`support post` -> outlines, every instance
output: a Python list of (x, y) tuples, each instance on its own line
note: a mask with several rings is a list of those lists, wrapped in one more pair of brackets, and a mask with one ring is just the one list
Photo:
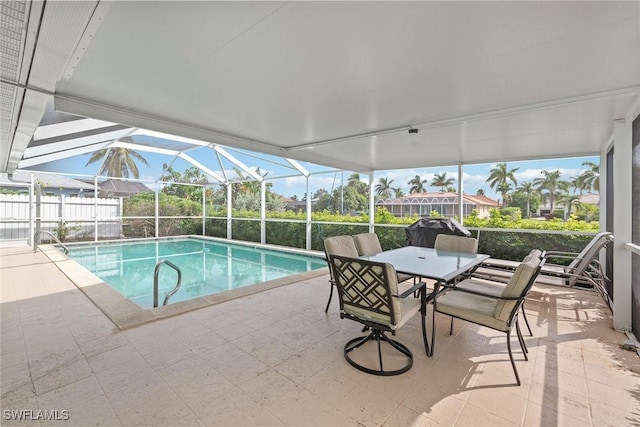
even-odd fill
[(232, 183), (227, 183), (227, 239), (232, 239)]
[(202, 236), (206, 236), (206, 186), (202, 186)]
[(462, 162), (458, 162), (458, 201), (459, 221), (462, 226), (464, 223), (464, 199), (463, 176), (463, 166)]
[(266, 184), (265, 180), (260, 181), (261, 187), (261, 198), (260, 221), (260, 242), (265, 245), (266, 241)]
[(312, 232), (311, 211), (311, 207), (312, 197), (310, 193), (309, 181), (309, 177), (307, 175), (306, 180), (306, 205), (305, 203), (306, 209), (306, 249), (311, 251), (312, 247)]
[(96, 243), (99, 239), (98, 238), (99, 231), (98, 216), (98, 196), (99, 192), (98, 181), (98, 177), (94, 175), (94, 240)]
[(154, 233), (156, 238), (160, 237), (159, 236), (159, 193), (157, 188), (155, 191), (155, 222), (154, 220), (155, 225), (155, 229)]
[(613, 304), (613, 325), (616, 330), (631, 330), (632, 320), (632, 286), (631, 277), (632, 253), (624, 245), (632, 240), (632, 129), (631, 122), (623, 119), (614, 120), (614, 160), (615, 164), (613, 175), (615, 192), (613, 200), (614, 205), (613, 212), (614, 235), (613, 252), (613, 271), (614, 281)]
[(370, 172), (369, 174), (369, 232), (372, 233), (374, 232), (375, 214), (375, 206), (374, 183), (374, 172)]
[(35, 232), (36, 225), (34, 217), (34, 212), (35, 208), (34, 203), (34, 188), (35, 182), (33, 173), (31, 173), (31, 184), (29, 188), (29, 225), (28, 240), (29, 246), (33, 246), (34, 242), (33, 240)]

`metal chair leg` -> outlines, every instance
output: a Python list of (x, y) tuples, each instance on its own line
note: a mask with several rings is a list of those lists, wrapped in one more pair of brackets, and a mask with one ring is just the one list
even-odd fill
[(327, 313), (329, 308), (332, 297), (334, 285), (331, 282), (330, 291), (330, 295), (325, 309), (325, 313)]
[(516, 329), (518, 338), (525, 360), (529, 361), (528, 360), (528, 349), (524, 340), (521, 330), (519, 326), (519, 322), (517, 320), (516, 322)]
[(510, 341), (511, 337), (510, 335), (511, 331), (509, 330), (507, 333), (507, 343), (508, 351), (513, 370), (516, 377), (517, 385), (520, 387), (521, 383), (516, 366), (513, 356), (511, 348), (511, 344)]
[(530, 336), (533, 336), (532, 331), (529, 324), (524, 308), (524, 304), (522, 304), (521, 308), (522, 314)]
[[(384, 332), (377, 330), (373, 330), (370, 334), (364, 337), (358, 337), (351, 340), (344, 346), (344, 356), (350, 365), (364, 372), (375, 375), (385, 376), (389, 376), (401, 374), (409, 370), (413, 364), (413, 357), (411, 351), (404, 345), (386, 336)], [(371, 340), (377, 341), (378, 353), (379, 369), (376, 369), (364, 366), (358, 363), (351, 358), (349, 353)], [(385, 341), (393, 348), (406, 358), (406, 362), (404, 366), (398, 369), (389, 371), (384, 369), (382, 356), (381, 341)]]

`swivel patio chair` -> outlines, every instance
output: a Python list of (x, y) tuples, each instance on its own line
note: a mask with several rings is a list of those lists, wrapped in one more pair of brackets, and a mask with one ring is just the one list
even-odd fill
[(332, 298), (335, 281), (332, 268), (329, 262), (330, 256), (334, 255), (338, 255), (350, 257), (358, 257), (359, 255), (352, 237), (350, 236), (335, 236), (331, 237), (325, 238), (323, 242), (325, 253), (329, 267), (330, 277), (330, 295), (325, 309), (325, 313), (327, 312)]
[[(362, 256), (366, 256), (373, 255), (377, 253), (382, 252), (383, 250), (378, 237), (376, 233), (363, 233), (352, 236), (359, 255)], [(412, 275), (401, 273), (397, 273), (398, 277), (398, 282), (400, 283), (410, 279), (415, 279)], [(416, 281), (414, 280), (414, 285)]]
[[(360, 370), (371, 374), (385, 376), (398, 375), (410, 369), (413, 364), (413, 355), (405, 345), (388, 337), (386, 333), (395, 334), (410, 318), (419, 312), (421, 313), (423, 339), (426, 353), (428, 354), (427, 337), (425, 327), (426, 301), (426, 283), (419, 283), (399, 295), (396, 271), (391, 264), (375, 262), (354, 258), (332, 255), (329, 259), (340, 298), (340, 316), (363, 324), (366, 330), (370, 331), (368, 335), (354, 338), (348, 341), (344, 348), (344, 355), (349, 364)], [(379, 367), (368, 366), (353, 359), (352, 352), (369, 342), (374, 340), (377, 344), (377, 357)], [(395, 350), (406, 359), (404, 365), (396, 369), (385, 369), (382, 347), (383, 342), (389, 344), (391, 350)], [(420, 299), (408, 298), (415, 290), (419, 293)]]
[(434, 313), (437, 312), (506, 333), (507, 337), (507, 347), (511, 363), (516, 379), (517, 384), (521, 386), (521, 383), (511, 349), (511, 332), (515, 325), (518, 338), (525, 360), (528, 360), (526, 345), (517, 325), (518, 312), (535, 280), (540, 271), (540, 267), (543, 262), (538, 257), (534, 257), (527, 262), (522, 262), (516, 269), (510, 280), (498, 296), (489, 292), (483, 292), (467, 289), (463, 285), (465, 280), (442, 295), (436, 295), (434, 302)]

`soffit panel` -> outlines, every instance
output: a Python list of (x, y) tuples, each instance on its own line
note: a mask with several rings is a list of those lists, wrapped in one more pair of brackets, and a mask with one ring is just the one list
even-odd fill
[(286, 147), (298, 144), (502, 108), (638, 85), (638, 4), (629, 2), (560, 3), (556, 2), (501, 2), (489, 3), (387, 2), (224, 3), (116, 2), (65, 88), (63, 94), (84, 98), (93, 97), (97, 101), (167, 118), (195, 127), (217, 130)]

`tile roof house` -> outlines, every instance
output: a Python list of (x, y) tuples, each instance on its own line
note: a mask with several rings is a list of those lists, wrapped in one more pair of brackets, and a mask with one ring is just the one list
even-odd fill
[(79, 196), (81, 195), (92, 196), (94, 191), (94, 186), (88, 183), (56, 174), (37, 172), (18, 171), (12, 174), (0, 173), (0, 186), (4, 188), (8, 188), (21, 192), (23, 189), (26, 194), (33, 175), (34, 182), (38, 183), (42, 186), (44, 193), (52, 195), (58, 195), (63, 194), (69, 196)]
[(99, 197), (121, 197), (128, 198), (142, 192), (147, 192), (151, 191), (147, 186), (142, 183), (113, 179), (109, 179), (99, 183)]
[[(459, 216), (458, 205), (458, 194), (454, 192), (439, 192), (437, 193), (416, 193), (407, 195), (400, 198), (380, 200), (376, 201), (376, 206), (380, 206), (384, 207), (396, 217), (411, 216), (411, 215), (428, 216), (432, 211), (436, 211), (441, 215), (447, 217)], [(477, 209), (479, 217), (488, 217), (490, 209), (500, 207), (498, 202), (490, 198), (483, 195), (471, 195), (463, 194), (463, 210), (464, 216), (468, 216), (474, 209)]]

